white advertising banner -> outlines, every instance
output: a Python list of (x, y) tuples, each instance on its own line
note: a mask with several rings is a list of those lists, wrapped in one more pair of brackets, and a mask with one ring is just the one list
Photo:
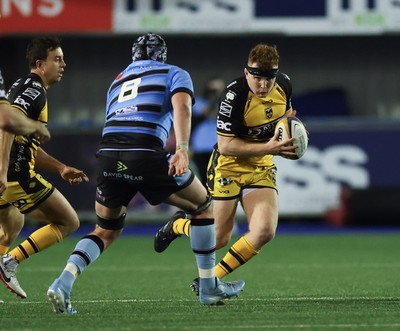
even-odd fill
[(283, 216), (303, 215), (308, 216), (320, 216), (325, 214), (327, 210), (337, 208), (339, 204), (342, 187), (344, 185), (348, 187), (359, 189), (367, 189), (370, 185), (370, 175), (367, 166), (369, 157), (366, 151), (360, 146), (349, 144), (337, 144), (322, 149), (315, 146), (310, 146), (304, 156), (299, 160), (295, 161), (289, 160), (279, 157), (274, 158), (278, 171), (277, 181), (279, 191), (280, 211)]
[(400, 1), (386, 0), (311, 0), (304, 1), (294, 0), (267, 1), (263, 0), (122, 0), (114, 0), (113, 23), (113, 29), (115, 33), (149, 32), (147, 31), (176, 34), (213, 34), (218, 33), (225, 34), (274, 33), (292, 35), (326, 35), (359, 34), (378, 34), (394, 32), (400, 32)]
[(165, 34), (240, 34), (263, 33), (306, 36), (311, 35), (371, 35), (400, 32), (400, 0), (281, 0), (277, 1), (267, 0), (95, 0), (88, 1), (75, 0), (0, 0), (0, 34), (20, 34), (36, 32), (69, 33), (141, 33), (150, 31)]

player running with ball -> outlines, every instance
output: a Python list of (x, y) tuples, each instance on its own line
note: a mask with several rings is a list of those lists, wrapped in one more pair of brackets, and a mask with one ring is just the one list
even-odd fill
[[(223, 92), (220, 101), (217, 122), (218, 139), (209, 162), (207, 186), (214, 200), (214, 212), (217, 242), (217, 250), (229, 244), (232, 234), (237, 206), (240, 201), (248, 221), (248, 232), (235, 242), (224, 257), (215, 268), (215, 273), (218, 278), (223, 278), (258, 254), (263, 246), (274, 238), (278, 221), (278, 196), (276, 184), (276, 167), (273, 161), (273, 156), (278, 155), (290, 158), (296, 157), (294, 151), (297, 146), (291, 144), (293, 139), (278, 142), (278, 132), (274, 133), (276, 123), (285, 116), (295, 114), (291, 105), (292, 86), (289, 77), (279, 71), (279, 55), (276, 47), (265, 44), (258, 44), (250, 51), (243, 76), (231, 82)], [(191, 236), (190, 221), (178, 213), (155, 235), (155, 250), (162, 253), (175, 238), (183, 234)], [(198, 292), (198, 283), (195, 279), (193, 284), (194, 290)]]

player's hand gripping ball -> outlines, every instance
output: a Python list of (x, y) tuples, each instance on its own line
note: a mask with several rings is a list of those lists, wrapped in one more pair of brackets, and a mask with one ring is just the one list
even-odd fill
[(279, 136), (278, 140), (281, 141), (292, 138), (296, 138), (294, 139), (293, 144), (299, 146), (295, 149), (296, 157), (290, 159), (300, 159), (305, 153), (307, 149), (308, 145), (308, 134), (303, 123), (296, 117), (292, 116), (288, 116), (281, 119), (276, 125), (275, 130), (279, 130)]

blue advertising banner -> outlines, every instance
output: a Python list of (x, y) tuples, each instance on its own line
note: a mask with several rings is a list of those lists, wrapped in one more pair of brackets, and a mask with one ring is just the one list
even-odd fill
[(325, 17), (327, 14), (327, 2), (319, 0), (310, 0), (303, 2), (296, 0), (285, 0), (275, 1), (274, 0), (272, 4), (271, 1), (259, 0), (254, 0), (254, 7), (255, 17), (259, 18), (276, 17)]

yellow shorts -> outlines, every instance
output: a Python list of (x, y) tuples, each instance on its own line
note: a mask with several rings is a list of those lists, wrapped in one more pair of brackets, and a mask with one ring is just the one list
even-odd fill
[(210, 193), (215, 200), (229, 200), (239, 198), (241, 197), (242, 190), (249, 188), (271, 188), (277, 190), (276, 181), (277, 168), (272, 161), (267, 165), (260, 165), (250, 164), (242, 160), (235, 160), (235, 158), (222, 156), (218, 152), (214, 150), (208, 166), (207, 179), (207, 186)]
[(13, 181), (7, 183), (8, 187), (0, 198), (0, 209), (6, 208), (12, 205), (18, 208), (20, 212), (24, 214), (30, 212), (51, 195), (54, 190), (54, 186), (43, 178), (41, 175), (37, 174), (35, 176), (24, 181)]

